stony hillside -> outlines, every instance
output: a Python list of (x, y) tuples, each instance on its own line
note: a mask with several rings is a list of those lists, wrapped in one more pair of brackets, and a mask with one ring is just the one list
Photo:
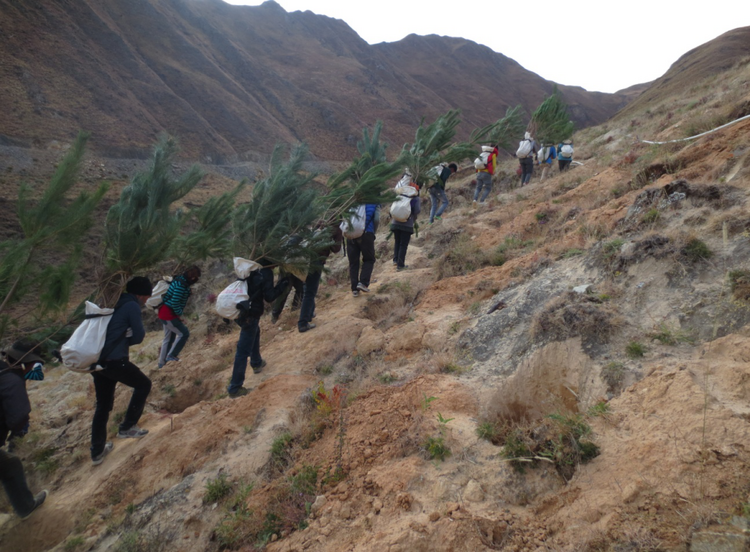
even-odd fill
[[(315, 330), (302, 334), (295, 332), (296, 313), (286, 310), (278, 324), (262, 318), (262, 352), (269, 365), (261, 374), (247, 377), (253, 392), (234, 401), (225, 396), (238, 331), (214, 315), (208, 299), (233, 279), (222, 262), (206, 268), (186, 318), (193, 331), (180, 363), (155, 367), (161, 332), (153, 331), (130, 353), (155, 382), (142, 423), (151, 433), (140, 441), (116, 440), (114, 451), (101, 466), (91, 467), (87, 446), (94, 398), (91, 379), (53, 366), (44, 382), (29, 382), (33, 427), (20, 448), (33, 488), (50, 488), (48, 503), (25, 523), (5, 514), (0, 521), (0, 548), (17, 551), (199, 551), (223, 549), (285, 551), (547, 551), (744, 550), (750, 528), (750, 377), (749, 284), (750, 119), (694, 140), (651, 146), (636, 139), (681, 140), (709, 123), (745, 114), (750, 103), (750, 57), (690, 89), (663, 98), (628, 116), (576, 133), (576, 163), (570, 171), (518, 188), (515, 160), (502, 165), (489, 206), (472, 206), (472, 171), (466, 167), (449, 181), (450, 207), (443, 220), (430, 226), (424, 218), (408, 252), (406, 272), (393, 269), (385, 217), (376, 243), (379, 257), (371, 292), (354, 298), (348, 290), (345, 258), (332, 258), (320, 290)], [(232, 179), (215, 175), (198, 190), (197, 202)], [(126, 168), (92, 162), (86, 167), (89, 179)], [(119, 391), (112, 419), (123, 414), (129, 394)]]
[[(91, 146), (106, 157), (145, 157), (159, 132), (166, 130), (180, 138), (186, 156), (209, 163), (254, 159), (258, 153), (268, 154), (277, 142), (307, 141), (317, 157), (335, 160), (349, 159), (363, 127), (384, 120), (387, 140), (399, 146), (410, 139), (423, 116), (432, 119), (454, 107), (464, 110), (463, 135), (502, 117), (507, 107), (522, 104), (530, 114), (554, 85), (502, 55), (469, 41), (442, 37), (410, 37), (398, 43), (370, 46), (342, 21), (306, 12), (287, 13), (272, 0), (258, 7), (231, 6), (219, 0), (90, 0), (59, 2), (1, 0), (0, 7), (0, 94), (5, 108), (0, 112), (0, 145), (45, 147), (54, 140), (69, 142), (81, 129), (93, 133)], [(617, 94), (589, 93), (579, 88), (562, 86), (563, 93), (580, 128), (607, 120), (631, 98)]]

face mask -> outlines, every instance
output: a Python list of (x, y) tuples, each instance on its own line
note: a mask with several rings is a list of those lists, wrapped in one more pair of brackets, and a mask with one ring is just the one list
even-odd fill
[(37, 362), (29, 372), (24, 375), (24, 380), (31, 380), (40, 381), (44, 380), (43, 363)]

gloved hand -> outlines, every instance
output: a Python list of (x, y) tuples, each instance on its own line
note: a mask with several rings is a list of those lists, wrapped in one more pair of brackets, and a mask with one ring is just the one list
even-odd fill
[(125, 337), (128, 338), (129, 338), (133, 336), (133, 332), (132, 328), (128, 328), (125, 334)]

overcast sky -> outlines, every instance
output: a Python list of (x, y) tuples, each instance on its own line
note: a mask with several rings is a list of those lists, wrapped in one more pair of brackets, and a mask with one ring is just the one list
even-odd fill
[[(552, 1), (456, 0), (275, 0), (288, 12), (309, 10), (315, 13), (343, 20), (369, 44), (397, 41), (410, 34), (462, 37), (482, 44), (515, 60), (525, 68), (549, 80), (562, 84), (580, 86), (590, 91), (612, 92), (658, 78), (684, 53), (732, 29), (750, 25), (750, 0), (712, 0), (708, 1), (674, 0), (633, 0), (618, 2), (599, 0)], [(260, 5), (261, 0), (224, 0), (231, 4)]]

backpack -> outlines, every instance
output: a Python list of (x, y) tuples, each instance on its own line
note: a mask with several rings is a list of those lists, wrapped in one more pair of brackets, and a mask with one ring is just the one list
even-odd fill
[(516, 153), (516, 157), (520, 159), (528, 157), (532, 150), (532, 144), (531, 140), (526, 139), (519, 142), (519, 147)]
[(349, 221), (343, 221), (340, 226), (340, 228), (345, 238), (350, 239), (356, 239), (360, 237), (364, 234), (366, 222), (366, 205), (363, 204), (358, 206), (356, 210)]
[(572, 144), (563, 144), (561, 148), (560, 147), (559, 157), (561, 157), (567, 159), (572, 159), (574, 151)]
[(78, 326), (69, 339), (60, 349), (60, 354), (63, 363), (68, 369), (78, 372), (92, 372), (103, 368), (97, 365), (105, 344), (107, 328), (114, 312), (112, 308), (101, 308), (86, 300), (85, 307), (85, 320)]
[(411, 199), (417, 195), (418, 195), (418, 191), (412, 186), (404, 186), (398, 187), (394, 190), (400, 197), (391, 204), (390, 213), (394, 221), (401, 223), (407, 222), (411, 215)]
[(215, 309), (218, 314), (224, 318), (231, 319), (236, 319), (239, 314), (237, 304), (245, 300), (249, 300), (247, 279), (256, 271), (260, 269), (261, 265), (253, 261), (238, 257), (234, 257), (234, 261), (235, 273), (238, 279), (227, 286), (217, 297), (215, 305)]
[(163, 296), (168, 289), (172, 281), (172, 277), (168, 276), (165, 276), (154, 286), (151, 297), (146, 302), (146, 306), (147, 306), (157, 311), (163, 303)]
[(486, 169), (489, 162), (489, 157), (491, 152), (487, 151), (480, 152), (480, 156), (475, 159), (474, 162), (475, 169), (482, 170)]
[(540, 150), (538, 154), (538, 162), (540, 163), (544, 163), (547, 159), (549, 156), (550, 152), (550, 148), (546, 146), (543, 146)]

